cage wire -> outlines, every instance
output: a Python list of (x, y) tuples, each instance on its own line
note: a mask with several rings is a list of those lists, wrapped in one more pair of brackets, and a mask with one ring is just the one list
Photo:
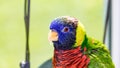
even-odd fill
[(25, 57), (25, 61), (22, 61), (20, 64), (20, 68), (30, 68), (30, 56), (29, 43), (29, 30), (30, 16), (30, 0), (25, 0), (24, 5), (24, 19), (25, 23), (26, 35), (26, 48)]

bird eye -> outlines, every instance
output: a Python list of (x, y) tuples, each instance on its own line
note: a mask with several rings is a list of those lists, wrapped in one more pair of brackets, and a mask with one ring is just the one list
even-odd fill
[(63, 30), (63, 32), (68, 32), (69, 30), (69, 28), (68, 27), (64, 27)]

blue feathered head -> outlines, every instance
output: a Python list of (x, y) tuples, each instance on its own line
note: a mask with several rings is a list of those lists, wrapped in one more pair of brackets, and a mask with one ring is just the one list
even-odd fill
[(73, 46), (77, 44), (77, 43), (76, 39), (77, 40), (76, 36), (77, 38), (77, 34), (78, 20), (76, 18), (68, 16), (61, 16), (63, 17), (59, 17), (53, 20), (50, 25), (50, 34), (49, 39), (53, 42), (55, 49), (60, 49), (64, 50), (73, 48)]

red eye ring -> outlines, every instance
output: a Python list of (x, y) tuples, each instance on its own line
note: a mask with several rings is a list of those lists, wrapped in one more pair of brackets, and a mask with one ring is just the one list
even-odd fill
[(68, 27), (64, 27), (63, 32), (68, 32), (69, 30), (69, 28)]

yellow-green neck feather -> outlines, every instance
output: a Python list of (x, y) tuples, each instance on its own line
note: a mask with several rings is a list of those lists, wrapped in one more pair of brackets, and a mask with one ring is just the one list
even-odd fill
[(73, 47), (81, 46), (82, 42), (83, 43), (85, 36), (86, 33), (83, 25), (79, 22), (78, 23), (76, 31), (76, 42), (74, 46)]

